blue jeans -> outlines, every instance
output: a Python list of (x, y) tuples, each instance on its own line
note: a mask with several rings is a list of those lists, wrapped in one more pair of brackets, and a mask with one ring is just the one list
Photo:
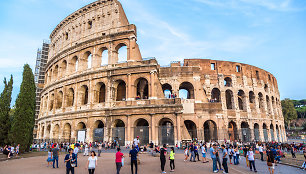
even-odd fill
[(77, 160), (78, 154), (75, 154), (75, 160), (76, 166), (74, 167), (77, 167), (77, 163), (78, 165)]
[(191, 151), (191, 155), (190, 160), (191, 162), (193, 157), (193, 161), (195, 161), (195, 155), (194, 151)]
[(55, 161), (56, 163), (57, 169), (58, 167), (58, 156), (55, 157), (54, 155), (53, 160), (53, 168), (55, 168), (54, 164), (55, 166)]
[(238, 165), (237, 158), (237, 156), (233, 156), (234, 164), (234, 165)]
[(236, 163), (238, 166), (239, 162), (239, 156), (240, 155), (236, 154)]
[(216, 171), (217, 169), (217, 159), (216, 158), (212, 158), (213, 162), (213, 171)]

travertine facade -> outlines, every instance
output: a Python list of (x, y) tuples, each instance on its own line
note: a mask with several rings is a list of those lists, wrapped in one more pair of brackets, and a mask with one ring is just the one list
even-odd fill
[[(128, 22), (121, 4), (116, 0), (99, 0), (80, 9), (63, 20), (50, 35), (51, 41), (44, 88), (41, 94), (41, 108), (38, 120), (38, 139), (64, 141), (77, 141), (79, 130), (86, 131), (86, 142), (98, 140), (110, 141), (116, 139), (123, 145), (132, 142), (135, 136), (139, 135), (142, 143), (154, 142), (156, 144), (175, 144), (185, 140), (197, 139), (206, 141), (215, 140), (222, 141), (239, 139), (243, 141), (259, 140), (264, 141), (276, 140), (282, 141), (286, 140), (277, 82), (274, 76), (268, 72), (256, 67), (240, 63), (202, 59), (186, 59), (182, 66), (180, 62), (172, 63), (170, 67), (161, 67), (155, 59), (143, 60), (137, 42), (136, 27)], [(120, 62), (117, 50), (126, 48), (127, 60)], [(175, 95), (179, 96), (174, 99)]]

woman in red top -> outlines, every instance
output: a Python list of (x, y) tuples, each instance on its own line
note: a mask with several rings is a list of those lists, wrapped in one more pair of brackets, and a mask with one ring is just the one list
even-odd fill
[(117, 148), (116, 159), (115, 161), (116, 163), (117, 174), (121, 173), (120, 172), (120, 170), (122, 166), (122, 159), (124, 156), (122, 152), (121, 154), (121, 149), (119, 148)]

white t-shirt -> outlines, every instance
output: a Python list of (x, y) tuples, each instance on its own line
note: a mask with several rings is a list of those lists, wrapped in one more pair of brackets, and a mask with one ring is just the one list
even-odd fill
[(74, 151), (74, 155), (75, 153), (77, 155), (79, 150), (78, 147), (75, 147)]
[(205, 147), (203, 145), (201, 148), (203, 154), (207, 152), (205, 152)]
[(234, 149), (232, 149), (233, 156), (236, 157), (236, 151), (235, 153)]
[(263, 152), (263, 150), (262, 146), (259, 146), (259, 152)]
[(135, 138), (134, 141), (134, 145), (137, 146), (138, 146), (139, 142), (139, 139)]
[(96, 165), (97, 158), (96, 155), (93, 159), (91, 156), (88, 158), (89, 164), (88, 169), (95, 169)]
[(248, 158), (249, 161), (253, 161), (254, 159), (254, 152), (253, 151), (249, 151), (247, 152)]

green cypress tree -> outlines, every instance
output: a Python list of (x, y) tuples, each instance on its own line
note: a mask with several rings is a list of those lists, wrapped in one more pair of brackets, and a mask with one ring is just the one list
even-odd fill
[(10, 135), (11, 140), (16, 144), (20, 144), (20, 150), (21, 152), (28, 151), (31, 144), (33, 140), (33, 131), (35, 119), (35, 89), (36, 89), (34, 80), (34, 76), (32, 70), (28, 64), (26, 64), (25, 66), (24, 64), (23, 75), (23, 79), (20, 88), (20, 93), (19, 93), (15, 103), (15, 109), (11, 128)]
[(8, 144), (9, 142), (9, 133), (11, 122), (9, 113), (10, 111), (10, 106), (12, 98), (11, 98), (13, 87), (13, 78), (11, 74), (11, 78), (9, 82), (6, 81), (6, 78), (4, 78), (4, 89), (0, 96), (0, 145)]

